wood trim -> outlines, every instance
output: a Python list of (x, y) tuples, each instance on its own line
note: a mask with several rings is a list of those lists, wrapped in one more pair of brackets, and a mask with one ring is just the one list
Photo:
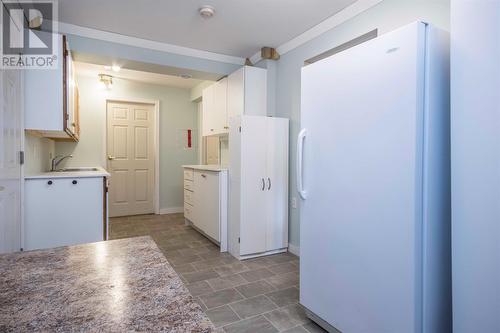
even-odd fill
[(80, 138), (73, 133), (68, 125), (69, 117), (68, 92), (68, 79), (69, 79), (67, 74), (68, 70), (68, 60), (69, 52), (67, 43), (67, 39), (66, 35), (62, 35), (63, 43), (63, 48), (62, 52), (63, 60), (63, 131), (70, 137), (65, 141), (74, 141), (78, 142)]
[(107, 215), (108, 217), (107, 210), (107, 192), (108, 194), (107, 178), (105, 177), (103, 177), (103, 240), (108, 240), (107, 233), (107, 219), (108, 221)]
[(67, 133), (71, 136), (71, 134), (68, 128), (68, 120), (69, 116), (68, 111), (68, 105), (67, 101), (68, 97), (68, 87), (67, 66), (68, 68), (67, 59), (68, 52), (67, 47), (67, 38), (64, 34), (62, 37), (63, 50), (62, 51), (63, 75), (63, 131)]

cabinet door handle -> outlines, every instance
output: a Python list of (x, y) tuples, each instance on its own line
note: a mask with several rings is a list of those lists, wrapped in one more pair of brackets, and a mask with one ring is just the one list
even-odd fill
[(53, 183), (54, 182), (50, 180), (46, 183), (49, 185), (52, 185)]
[(74, 185), (76, 185), (78, 183), (77, 180), (73, 180), (72, 183)]
[(261, 178), (262, 182), (262, 191), (266, 190), (265, 189), (265, 182), (264, 178)]
[(206, 175), (205, 174), (201, 174), (202, 177), (205, 178), (206, 178)]
[(269, 177), (267, 178), (268, 180), (268, 190), (272, 189), (271, 188), (271, 181)]

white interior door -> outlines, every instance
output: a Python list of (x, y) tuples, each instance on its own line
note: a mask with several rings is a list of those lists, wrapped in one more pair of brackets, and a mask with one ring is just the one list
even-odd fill
[(107, 109), (107, 146), (108, 170), (111, 174), (109, 193), (109, 213), (111, 217), (142, 214), (154, 213), (154, 175), (155, 155), (154, 128), (155, 124), (154, 105), (120, 102), (108, 102)]
[(267, 213), (266, 179), (267, 175), (266, 168), (267, 132), (267, 118), (258, 116), (243, 116), (241, 124), (241, 216), (240, 243), (240, 254), (242, 255), (258, 253), (266, 251)]
[(23, 133), (22, 122), (23, 117), (22, 102), (21, 72), (17, 70), (1, 70), (0, 73), (0, 253), (19, 251), (21, 247), (21, 166), (19, 160), (19, 153), (22, 147), (22, 137)]

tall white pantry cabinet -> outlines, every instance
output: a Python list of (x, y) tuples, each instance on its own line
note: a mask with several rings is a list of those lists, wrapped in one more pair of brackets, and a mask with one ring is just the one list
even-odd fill
[(243, 259), (287, 251), (288, 243), (288, 160), (289, 124), (288, 119), (260, 116), (239, 116), (231, 119), (229, 136), (230, 174), (229, 227), (228, 225), (229, 252), (238, 259)]

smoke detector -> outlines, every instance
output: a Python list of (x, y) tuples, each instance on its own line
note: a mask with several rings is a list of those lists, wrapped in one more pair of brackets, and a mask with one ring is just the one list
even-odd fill
[(215, 8), (212, 6), (208, 5), (204, 5), (199, 9), (199, 13), (202, 18), (207, 19), (208, 19), (214, 16), (215, 14)]

